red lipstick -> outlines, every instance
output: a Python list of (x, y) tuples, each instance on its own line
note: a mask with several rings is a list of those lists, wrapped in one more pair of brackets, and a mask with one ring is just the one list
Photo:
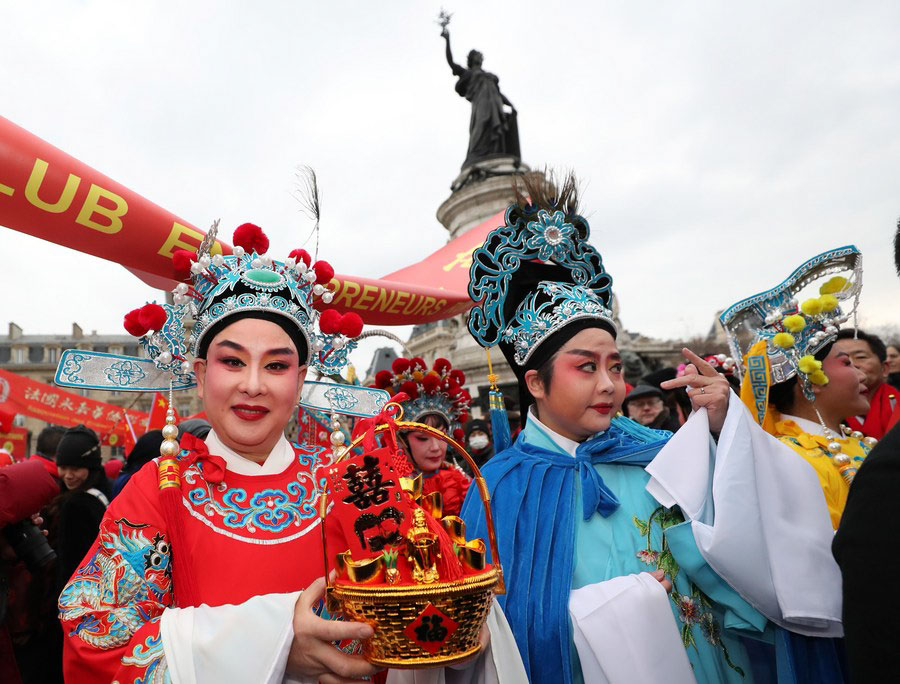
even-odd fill
[(242, 404), (232, 406), (232, 410), (238, 418), (248, 421), (257, 421), (262, 419), (269, 413), (268, 409), (262, 406)]
[(600, 413), (605, 415), (611, 412), (613, 405), (610, 403), (601, 403), (590, 406), (590, 408), (594, 409)]

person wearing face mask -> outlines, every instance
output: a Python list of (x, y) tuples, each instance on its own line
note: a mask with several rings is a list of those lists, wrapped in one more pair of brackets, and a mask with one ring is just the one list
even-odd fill
[[(333, 269), (324, 260), (313, 264), (307, 252), (296, 250), (283, 263), (267, 257), (268, 239), (256, 225), (244, 224), (235, 231), (233, 255), (214, 254), (215, 225), (196, 253), (176, 252), (174, 304), (149, 304), (126, 315), (125, 328), (142, 342), (150, 358), (95, 356), (79, 349), (76, 371), (63, 354), (56, 382), (66, 385), (115, 383), (118, 390), (151, 391), (196, 387), (211, 428), (204, 440), (186, 432), (178, 445), (176, 425), (165, 426), (158, 458), (137, 471), (106, 510), (95, 542), (59, 597), (60, 617), (66, 634), (64, 663), (67, 682), (189, 681), (193, 682), (336, 681), (373, 675), (377, 670), (358, 654), (358, 641), (372, 635), (370, 625), (330, 620), (320, 601), (324, 585), (318, 503), (323, 469), (331, 464), (332, 454), (319, 446), (288, 443), (284, 433), (300, 399), (308, 369), (339, 373), (363, 326), (360, 317), (330, 309)], [(60, 465), (68, 464), (65, 438), (60, 448)], [(191, 319), (190, 336), (183, 327)]]
[(491, 435), (491, 427), (487, 421), (479, 419), (473, 419), (468, 422), (464, 428), (466, 443), (466, 448), (475, 461), (479, 468), (485, 464), (494, 454), (494, 448)]
[[(381, 371), (376, 375), (375, 387), (388, 390), (394, 395), (401, 392), (409, 398), (399, 403), (403, 410), (403, 420), (423, 423), (439, 430), (461, 442), (464, 436), (463, 426), (469, 421), (470, 394), (464, 389), (465, 377), (461, 370), (453, 369), (448, 359), (437, 358), (430, 370), (422, 358), (409, 359), (401, 357), (393, 361), (392, 371)], [(443, 514), (454, 516), (459, 514), (471, 480), (458, 467), (447, 460), (448, 445), (436, 437), (415, 431), (400, 433), (402, 444), (414, 473), (422, 477), (423, 495), (438, 492), (442, 494)]]

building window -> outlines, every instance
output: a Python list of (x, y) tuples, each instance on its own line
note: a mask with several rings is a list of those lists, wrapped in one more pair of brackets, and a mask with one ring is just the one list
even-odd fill
[(42, 363), (44, 358), (44, 351), (43, 347), (37, 346), (30, 346), (29, 349), (29, 357), (28, 359), (30, 363)]
[(60, 349), (57, 347), (48, 347), (47, 350), (47, 358), (49, 363), (58, 363), (60, 355)]
[(108, 352), (108, 346), (106, 345), (94, 345), (93, 350), (94, 351), (104, 353)]
[(123, 354), (123, 350), (122, 346), (114, 345), (109, 347), (109, 353), (118, 355), (122, 355)]
[(12, 349), (12, 355), (13, 363), (20, 364), (24, 364), (26, 361), (26, 357), (27, 349), (22, 347), (18, 347)]
[(11, 359), (11, 351), (10, 347), (6, 346), (0, 346), (0, 363), (8, 363)]

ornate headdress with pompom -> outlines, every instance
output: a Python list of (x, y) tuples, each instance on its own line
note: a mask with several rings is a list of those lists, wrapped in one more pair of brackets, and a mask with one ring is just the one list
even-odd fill
[[(828, 379), (822, 369), (822, 363), (813, 356), (836, 338), (839, 326), (855, 315), (862, 283), (862, 255), (856, 247), (851, 245), (825, 252), (805, 262), (776, 287), (740, 301), (726, 309), (719, 317), (727, 336), (732, 355), (737, 359), (745, 356), (741, 343), (748, 342), (744, 367), (738, 367), (748, 391), (742, 391), (742, 397), (755, 408), (758, 422), (763, 424), (767, 412), (769, 387), (797, 376), (806, 397), (814, 401), (813, 385), (827, 385)], [(820, 280), (817, 296), (798, 301), (801, 291)], [(850, 300), (850, 312), (841, 311), (841, 303)]]
[(329, 284), (334, 275), (334, 269), (325, 261), (312, 262), (305, 250), (293, 250), (284, 262), (275, 261), (266, 254), (270, 241), (258, 226), (247, 223), (238, 227), (233, 236), (233, 255), (211, 254), (218, 226), (216, 221), (196, 253), (180, 250), (173, 255), (174, 276), (181, 281), (173, 291), (173, 304), (150, 303), (125, 315), (124, 325), (127, 331), (138, 338), (148, 358), (138, 358), (78, 350), (67, 350), (61, 358), (56, 377), (57, 384), (85, 388), (149, 391), (191, 388), (195, 383), (191, 358), (208, 346), (210, 333), (221, 329), (221, 324), (236, 315), (257, 312), (281, 317), (305, 342), (307, 356), (300, 361), (328, 374), (340, 372), (364, 324), (356, 313), (343, 314), (329, 309), (319, 312), (318, 307), (326, 306), (334, 299)]
[(393, 394), (401, 392), (409, 396), (409, 400), (401, 404), (405, 420), (419, 422), (428, 415), (438, 415), (447, 422), (449, 434), (459, 441), (463, 438), (462, 425), (468, 421), (471, 402), (471, 395), (464, 389), (465, 375), (461, 370), (453, 369), (449, 361), (442, 358), (436, 359), (430, 371), (423, 359), (416, 357), (410, 359), (401, 357), (394, 360), (391, 371), (384, 370), (376, 373), (374, 387), (387, 390)]

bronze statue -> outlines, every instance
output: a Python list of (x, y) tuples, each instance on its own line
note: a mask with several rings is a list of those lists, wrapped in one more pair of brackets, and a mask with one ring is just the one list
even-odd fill
[[(483, 54), (476, 50), (470, 50), (467, 59), (467, 69), (453, 61), (447, 24), (450, 16), (442, 14), (442, 35), (446, 42), (446, 57), (453, 73), (458, 78), (455, 88), (457, 93), (471, 102), (470, 134), (467, 155), (461, 168), (465, 168), (479, 161), (500, 157), (513, 157), (518, 165), (520, 157), (517, 123), (517, 111), (510, 101), (499, 90), (497, 76), (482, 69)], [(510, 108), (510, 112), (503, 111), (504, 104)]]

